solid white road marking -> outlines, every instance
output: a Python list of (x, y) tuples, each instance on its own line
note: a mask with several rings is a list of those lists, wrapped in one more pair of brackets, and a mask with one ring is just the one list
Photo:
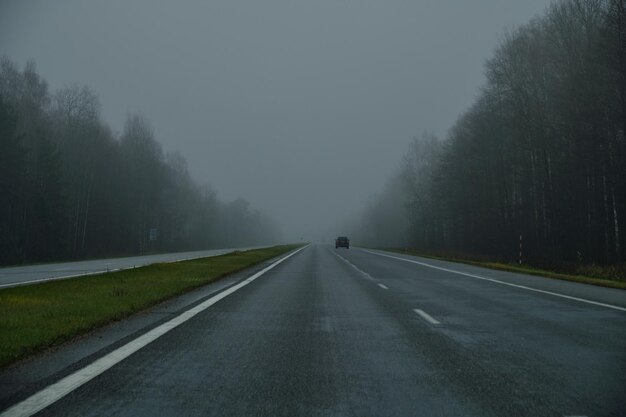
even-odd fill
[(36, 393), (25, 400), (0, 413), (0, 417), (26, 417), (31, 416), (57, 401), (74, 390), (96, 377), (155, 340), (208, 308), (219, 301), (255, 280), (284, 261), (306, 248), (308, 245), (285, 256), (241, 282), (223, 291), (137, 338), (81, 369)]
[(595, 305), (617, 310), (626, 312), (626, 308), (622, 307), (586, 299), (575, 297), (553, 292), (511, 283), (495, 279), (445, 268), (432, 265), (422, 262), (399, 257), (375, 252), (363, 249), (362, 250), (371, 254), (386, 257), (420, 265), (439, 270), (461, 275), (473, 278), (492, 282), (500, 284), (532, 291), (572, 300)]
[(382, 288), (383, 289), (388, 290), (388, 287), (382, 284), (378, 283), (378, 286)]
[(101, 274), (108, 272), (114, 272), (125, 268), (119, 268), (117, 269), (111, 269), (107, 271), (106, 269), (102, 270), (95, 271), (77, 274), (55, 277), (39, 279), (26, 281), (16, 282), (4, 284), (0, 284), (0, 288), (9, 287), (14, 287), (26, 285), (36, 283), (40, 283), (49, 281), (60, 280), (78, 277), (85, 276)]
[(427, 313), (420, 309), (413, 309), (414, 312), (430, 323), (434, 325), (437, 325), (441, 323), (435, 319)]

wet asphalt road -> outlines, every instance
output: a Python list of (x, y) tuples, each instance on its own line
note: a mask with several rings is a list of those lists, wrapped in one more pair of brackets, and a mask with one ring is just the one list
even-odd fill
[(0, 267), (0, 288), (32, 284), (48, 280), (60, 279), (101, 273), (165, 262), (173, 262), (203, 257), (217, 256), (237, 250), (254, 249), (252, 247), (232, 248), (170, 253), (127, 257), (53, 263), (6, 267)]
[[(626, 416), (626, 312), (436, 269), (355, 249), (345, 250), (314, 244), (156, 340), (36, 415), (46, 416), (430, 416)], [(461, 272), (604, 303), (626, 308), (626, 292), (399, 255), (394, 255)]]

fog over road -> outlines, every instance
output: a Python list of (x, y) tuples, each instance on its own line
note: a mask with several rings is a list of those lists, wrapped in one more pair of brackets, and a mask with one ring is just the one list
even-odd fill
[[(354, 248), (347, 250), (324, 245), (310, 245), (253, 280), (245, 279), (270, 263), (220, 281), (126, 321), (51, 354), (0, 373), (0, 409), (5, 409), (71, 374), (78, 387), (37, 414), (44, 416), (156, 415), (163, 416), (249, 415), (286, 416), (613, 416), (626, 415), (626, 401), (622, 392), (626, 382), (626, 295), (623, 291), (484, 269), (471, 266)], [(139, 327), (154, 329), (190, 308), (185, 303), (195, 307), (193, 318), (189, 313), (178, 325), (92, 379), (81, 383), (81, 370), (146, 332)]]
[(242, 247), (240, 248), (229, 248), (158, 254), (117, 258), (99, 259), (80, 261), (30, 265), (10, 267), (0, 267), (0, 288), (32, 284), (45, 281), (75, 277), (138, 267), (156, 263), (173, 262), (197, 258), (217, 256), (235, 251), (252, 249), (257, 247)]

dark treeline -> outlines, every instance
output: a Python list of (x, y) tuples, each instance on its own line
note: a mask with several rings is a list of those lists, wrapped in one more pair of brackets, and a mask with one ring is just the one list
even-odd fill
[(433, 253), (452, 253), (510, 261), (518, 260), (520, 235), (523, 240), (523, 261), (549, 267), (586, 263), (613, 264), (626, 261), (626, 0), (572, 0), (553, 3), (544, 14), (506, 36), (486, 64), (486, 81), (473, 105), (461, 116), (443, 141), (427, 134), (414, 140), (404, 162), (403, 170), (365, 214), (363, 221), (373, 233), (361, 236), (371, 244), (390, 243)]
[(31, 62), (21, 71), (4, 57), (0, 63), (0, 263), (4, 264), (158, 252), (260, 244), (276, 240), (274, 227), (264, 215), (251, 209), (245, 200), (226, 203), (219, 201), (209, 187), (198, 185), (190, 176), (184, 158), (178, 153), (164, 154), (147, 121), (139, 115), (128, 116), (121, 135), (114, 134), (99, 116), (98, 97), (86, 87), (71, 86), (51, 94), (45, 82), (36, 72)]

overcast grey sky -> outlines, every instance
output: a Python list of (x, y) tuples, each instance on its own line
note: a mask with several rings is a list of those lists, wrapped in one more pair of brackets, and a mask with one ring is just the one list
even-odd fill
[(100, 97), (103, 119), (120, 132), (127, 112), (140, 112), (148, 118), (165, 150), (179, 150), (186, 158), (193, 176), (200, 182), (211, 184), (222, 200), (243, 197), (272, 216), (284, 229), (287, 238), (327, 239), (342, 232), (336, 226), (351, 215), (357, 215), (372, 195), (379, 191), (398, 165), (411, 137), (427, 130), (443, 137), (458, 116), (471, 104), (483, 79), (483, 65), (505, 30), (524, 23), (544, 10), (550, 0), (378, 0), (253, 1), (71, 0), (0, 0), (0, 52), (21, 66), (28, 60), (35, 60), (39, 72), (54, 89), (74, 83), (91, 87)]

